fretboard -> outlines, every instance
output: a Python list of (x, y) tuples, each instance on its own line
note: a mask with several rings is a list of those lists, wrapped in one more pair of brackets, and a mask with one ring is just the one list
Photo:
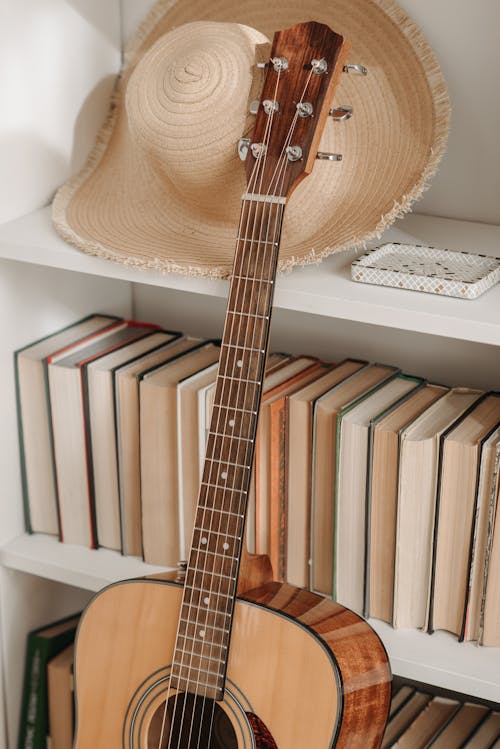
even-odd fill
[(189, 691), (216, 699), (223, 699), (225, 677), (233, 611), (241, 552), (258, 417), (267, 352), (279, 243), (284, 207), (284, 202), (244, 199), (231, 282), (211, 419), (191, 549), (187, 570), (172, 672), (172, 684), (183, 691)]

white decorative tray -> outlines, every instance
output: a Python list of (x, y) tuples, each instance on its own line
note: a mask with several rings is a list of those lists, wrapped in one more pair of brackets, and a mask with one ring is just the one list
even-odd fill
[(423, 246), (389, 243), (368, 252), (353, 261), (351, 267), (351, 276), (354, 281), (400, 288), (468, 299), (476, 298), (500, 280), (500, 258), (464, 252), (437, 249)]

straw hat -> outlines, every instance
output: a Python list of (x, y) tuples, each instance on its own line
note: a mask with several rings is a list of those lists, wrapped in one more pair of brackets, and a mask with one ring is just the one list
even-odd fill
[(310, 19), (325, 23), (351, 41), (348, 61), (368, 66), (368, 77), (342, 75), (335, 103), (352, 105), (355, 115), (347, 122), (327, 121), (320, 150), (343, 153), (342, 162), (316, 162), (313, 171), (292, 194), (286, 212), (280, 254), (280, 269), (316, 261), (332, 252), (364, 244), (407, 210), (424, 189), (444, 152), (449, 122), (449, 104), (445, 84), (434, 55), (415, 25), (393, 0), (260, 0), (212, 0), (161, 0), (152, 9), (129, 46), (110, 112), (84, 170), (58, 190), (53, 205), (54, 223), (61, 236), (86, 252), (138, 267), (175, 271), (191, 275), (226, 276), (230, 274), (242, 193), (245, 186), (244, 168), (235, 151), (238, 139), (252, 130), (254, 117), (248, 113), (248, 101), (258, 97), (264, 73), (255, 67), (256, 59), (266, 59), (270, 49), (265, 43), (276, 31)]

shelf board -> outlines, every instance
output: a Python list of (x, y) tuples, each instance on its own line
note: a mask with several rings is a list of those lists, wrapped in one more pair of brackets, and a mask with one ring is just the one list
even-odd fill
[[(395, 630), (383, 622), (371, 619), (370, 623), (382, 640), (388, 652), (393, 673), (404, 677), (493, 701), (500, 701), (500, 649), (480, 648), (471, 643), (460, 643), (451, 635), (445, 632), (436, 632), (432, 636), (416, 630)], [(3, 566), (96, 592), (114, 581), (162, 572), (165, 568), (148, 566), (136, 558), (124, 557), (117, 553), (103, 549), (94, 551), (81, 547), (59, 543), (54, 537), (38, 534), (30, 535), (26, 534), (8, 542), (0, 548), (0, 562)]]
[[(307, 266), (279, 275), (274, 302), (275, 307), (313, 314), (494, 345), (500, 345), (500, 284), (476, 300), (452, 299), (429, 294), (355, 283), (350, 280), (350, 263), (359, 252), (336, 253), (321, 263)], [(49, 206), (0, 227), (0, 258), (147, 284), (194, 293), (223, 297), (227, 296), (228, 285), (225, 281), (133, 269), (121, 264), (89, 256), (69, 245), (58, 236), (51, 224)], [(395, 241), (479, 252), (495, 256), (500, 254), (500, 227), (413, 214), (409, 214), (387, 230), (381, 239), (370, 246), (388, 241)]]
[(166, 567), (152, 566), (135, 557), (125, 557), (117, 552), (105, 549), (93, 550), (80, 546), (60, 543), (56, 537), (42, 534), (24, 534), (4, 544), (0, 549), (0, 564), (6, 567), (88, 590), (97, 591), (109, 584), (121, 580), (145, 576), (165, 571)]
[(495, 702), (500, 702), (500, 648), (479, 647), (473, 643), (461, 643), (450, 633), (442, 631), (435, 632), (431, 635), (419, 630), (406, 629), (396, 630), (384, 622), (371, 619), (370, 624), (382, 640), (389, 655), (392, 670), (395, 675)]

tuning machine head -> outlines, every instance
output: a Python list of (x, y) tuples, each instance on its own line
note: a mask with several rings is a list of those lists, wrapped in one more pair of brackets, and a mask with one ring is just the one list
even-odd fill
[(365, 76), (368, 74), (368, 70), (365, 66), (358, 64), (348, 63), (343, 66), (343, 73), (353, 73), (359, 75)]
[(349, 119), (353, 116), (353, 110), (352, 106), (348, 105), (343, 105), (330, 109), (329, 114), (334, 121), (345, 121)]

